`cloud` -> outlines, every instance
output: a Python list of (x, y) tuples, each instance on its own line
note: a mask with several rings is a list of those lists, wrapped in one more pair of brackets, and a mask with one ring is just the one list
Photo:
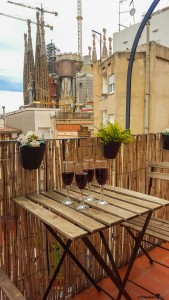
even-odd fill
[(0, 115), (2, 112), (2, 106), (5, 106), (5, 112), (11, 112), (19, 109), (19, 106), (23, 105), (23, 93), (19, 92), (18, 92), (0, 91)]
[(23, 86), (21, 82), (12, 81), (11, 79), (11, 81), (3, 79), (0, 78), (0, 91), (9, 91), (18, 92), (22, 92), (23, 90)]

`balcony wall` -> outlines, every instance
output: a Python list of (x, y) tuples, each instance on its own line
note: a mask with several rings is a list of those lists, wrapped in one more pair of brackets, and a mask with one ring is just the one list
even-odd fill
[[(94, 138), (85, 139), (59, 140), (47, 140), (47, 147), (43, 162), (39, 170), (24, 170), (21, 165), (18, 142), (12, 141), (0, 141), (0, 264), (5, 270), (11, 279), (20, 290), (29, 300), (41, 300), (45, 289), (62, 253), (62, 250), (59, 245), (46, 230), (43, 224), (34, 217), (15, 206), (11, 198), (32, 193), (39, 193), (44, 190), (54, 189), (58, 189), (62, 188), (61, 172), (61, 162), (65, 159), (73, 160), (74, 162), (83, 160), (85, 158), (94, 158), (94, 160), (103, 158), (101, 142)], [(108, 184), (130, 189), (144, 193), (147, 193), (146, 173), (148, 162), (153, 160), (162, 161), (169, 161), (169, 151), (162, 149), (162, 145), (161, 134), (152, 134), (147, 136), (145, 135), (136, 136), (134, 144), (122, 145), (116, 160), (108, 160), (109, 172)], [(70, 293), (74, 294), (87, 287), (89, 283), (82, 273), (68, 257), (60, 272), (49, 296), (48, 299), (64, 299)], [(115, 226), (105, 232), (116, 261), (119, 267), (125, 265), (128, 261), (128, 255), (133, 245), (128, 235), (124, 235), (124, 233), (120, 226)], [(85, 246), (81, 243), (74, 242), (72, 246), (72, 251), (80, 257), (88, 271), (97, 281), (106, 275), (93, 258), (88, 253)], [(152, 194), (169, 200), (169, 190), (167, 184), (163, 181), (158, 182), (154, 181), (152, 188)], [(106, 255), (101, 247), (101, 243), (97, 234), (91, 236), (97, 249), (101, 249), (103, 256), (106, 260)], [(169, 214), (167, 210), (162, 210), (156, 213), (169, 219)], [(0, 299), (6, 299), (4, 295), (0, 292)]]

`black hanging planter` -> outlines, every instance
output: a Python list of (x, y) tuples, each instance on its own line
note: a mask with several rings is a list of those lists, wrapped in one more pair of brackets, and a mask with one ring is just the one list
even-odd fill
[(164, 134), (162, 135), (163, 137), (163, 149), (169, 150), (169, 134)]
[(22, 165), (24, 169), (30, 169), (28, 170), (38, 169), (40, 166), (46, 149), (46, 145), (45, 144), (41, 144), (39, 147), (35, 147), (23, 146), (20, 148), (20, 152)]
[(104, 157), (110, 159), (114, 159), (117, 155), (121, 145), (121, 142), (117, 142), (111, 141), (106, 144), (104, 144)]

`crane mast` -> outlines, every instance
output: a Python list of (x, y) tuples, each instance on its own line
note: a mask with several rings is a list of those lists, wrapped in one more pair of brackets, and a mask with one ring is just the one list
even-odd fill
[[(25, 19), (20, 17), (7, 14), (3, 13), (0, 13), (0, 15), (8, 17), (19, 20), (27, 22), (29, 21), (30, 23), (38, 25), (37, 24), (37, 22), (35, 22), (29, 19)], [(49, 24), (44, 24), (45, 27), (49, 27), (51, 29), (49, 30), (53, 30), (53, 26), (47, 25)]]
[(82, 19), (83, 21), (82, 14), (82, 0), (77, 0), (77, 15), (78, 31), (78, 52), (80, 55), (81, 57), (82, 55)]

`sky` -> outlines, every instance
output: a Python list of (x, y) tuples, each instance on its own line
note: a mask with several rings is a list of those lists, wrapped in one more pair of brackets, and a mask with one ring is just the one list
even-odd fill
[[(5, 16), (0, 15), (0, 92), (0, 115), (1, 113), (1, 108), (4, 104), (7, 112), (15, 110), (23, 103), (22, 89), (23, 83), (23, 70), (24, 48), (24, 33), (27, 33), (27, 22), (18, 20)], [(106, 37), (113, 37), (113, 33), (119, 31), (119, 22), (121, 25), (121, 30), (134, 24), (140, 22), (154, 0), (126, 0), (82, 0), (82, 49), (83, 55), (88, 55), (88, 46), (92, 46), (92, 29), (103, 34), (103, 28), (107, 29)], [(58, 1), (54, 0), (31, 0), (27, 1), (10, 0), (16, 3), (23, 3), (32, 7), (42, 7), (49, 11), (57, 12), (59, 16), (54, 16), (54, 14), (44, 13), (44, 22), (53, 27), (53, 31), (45, 26), (45, 39), (47, 45), (51, 41), (55, 43), (56, 47), (60, 49), (61, 53), (70, 52), (78, 52), (77, 10), (77, 0), (62, 0)], [(19, 18), (30, 19), (36, 22), (36, 10), (8, 3), (8, 0), (0, 0), (0, 13), (11, 15)], [(36, 25), (31, 24), (31, 29), (33, 44), (33, 50), (35, 50), (36, 32)], [(160, 0), (155, 10), (156, 11), (169, 5), (169, 0)], [(134, 5), (135, 11), (134, 17), (129, 14)], [(99, 50), (99, 38), (96, 43)]]

